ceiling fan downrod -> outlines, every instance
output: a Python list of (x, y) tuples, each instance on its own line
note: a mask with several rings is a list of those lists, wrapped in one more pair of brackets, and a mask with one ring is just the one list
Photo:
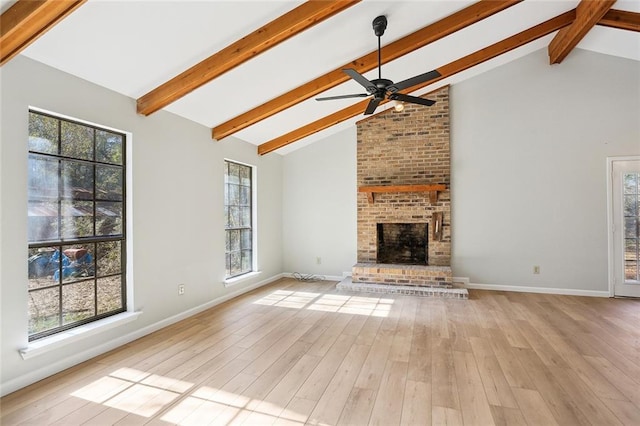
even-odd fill
[(378, 63), (379, 79), (381, 79), (381, 37), (384, 33), (387, 27), (387, 21), (386, 16), (382, 15), (375, 18), (372, 23), (373, 28), (374, 32), (378, 39)]

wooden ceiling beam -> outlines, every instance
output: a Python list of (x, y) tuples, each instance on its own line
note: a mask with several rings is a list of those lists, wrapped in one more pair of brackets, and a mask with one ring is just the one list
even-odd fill
[[(360, 73), (364, 73), (377, 67), (377, 50), (350, 62), (296, 88), (253, 109), (231, 119), (217, 126), (212, 129), (212, 137), (217, 140), (222, 139), (329, 89), (350, 79), (341, 69), (345, 68), (352, 68)], [(471, 25), (520, 2), (522, 0), (484, 0), (478, 2), (383, 47), (381, 53), (381, 60), (383, 64), (389, 62)]]
[(640, 32), (640, 13), (620, 10), (610, 9), (597, 24), (603, 26), (619, 29), (622, 29), (631, 31)]
[[(401, 92), (409, 93), (417, 90), (449, 77), (515, 49), (554, 32), (571, 24), (574, 21), (576, 14), (574, 9), (492, 45), (436, 69), (440, 72), (441, 77), (419, 85), (414, 86)], [(367, 99), (322, 118), (258, 146), (258, 154), (263, 155), (276, 150), (360, 114), (364, 111), (369, 100)]]
[(576, 19), (571, 25), (559, 31), (550, 43), (548, 48), (550, 64), (560, 64), (564, 59), (583, 38), (594, 25), (599, 22), (609, 10), (616, 0), (582, 0), (576, 8)]
[(179, 99), (192, 91), (267, 50), (359, 2), (362, 0), (310, 0), (274, 20), (188, 69), (144, 95), (137, 100), (137, 113), (145, 115), (151, 114)]
[(19, 0), (0, 16), (0, 67), (17, 55), (34, 41), (53, 27), (64, 18), (83, 4), (87, 0)]

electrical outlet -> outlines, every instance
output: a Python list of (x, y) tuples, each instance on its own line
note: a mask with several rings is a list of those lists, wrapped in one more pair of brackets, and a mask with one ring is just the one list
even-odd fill
[(321, 257), (316, 257), (316, 262), (318, 265), (322, 263), (322, 261)]
[(540, 274), (540, 266), (536, 265), (534, 266), (533, 267), (533, 274)]
[(184, 295), (185, 291), (185, 285), (183, 284), (179, 284), (178, 287), (178, 294), (180, 295)]

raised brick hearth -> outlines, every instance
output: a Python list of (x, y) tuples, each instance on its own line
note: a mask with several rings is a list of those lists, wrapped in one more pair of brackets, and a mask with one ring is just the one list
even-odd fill
[[(439, 185), (445, 188), (436, 194), (428, 192), (379, 192), (372, 195), (365, 192), (359, 192), (357, 200), (357, 226), (358, 230), (357, 255), (358, 263), (353, 267), (351, 280), (338, 286), (349, 290), (380, 292), (385, 288), (391, 293), (416, 294), (417, 288), (433, 289), (425, 293), (440, 296), (452, 287), (451, 254), (451, 228), (449, 122), (449, 88), (445, 87), (426, 96), (437, 101), (433, 107), (406, 104), (403, 112), (397, 112), (392, 109), (357, 122), (357, 183), (359, 188), (366, 187), (421, 185)], [(385, 263), (378, 257), (378, 249), (380, 224), (426, 224), (427, 236), (426, 252), (423, 257), (408, 252), (414, 248), (396, 248), (406, 251), (407, 264), (399, 263)], [(456, 290), (454, 297), (465, 298)]]
[(452, 287), (452, 272), (450, 266), (438, 266), (416, 265), (394, 264), (366, 263), (357, 263), (352, 270), (352, 281), (355, 283), (364, 283), (387, 284), (410, 286), (427, 286), (448, 288)]

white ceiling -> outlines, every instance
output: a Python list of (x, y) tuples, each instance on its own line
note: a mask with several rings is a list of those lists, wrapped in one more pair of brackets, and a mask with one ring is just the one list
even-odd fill
[[(133, 98), (138, 98), (184, 70), (302, 3), (302, 1), (220, 1), (140, 0), (134, 1), (90, 0), (22, 52), (26, 56)], [(227, 73), (168, 106), (166, 110), (209, 127), (213, 127), (333, 69), (376, 49), (377, 41), (371, 26), (372, 19), (384, 13), (390, 22), (381, 42), (387, 44), (467, 6), (474, 1), (388, 1), (364, 0)], [(383, 77), (398, 81), (439, 67), (575, 7), (579, 0), (527, 0), (465, 29), (383, 66)], [(319, 102), (311, 99), (237, 133), (237, 137), (258, 145), (352, 104), (361, 99)], [(595, 27), (577, 47), (640, 61), (640, 33), (601, 27)], [(422, 94), (448, 83), (452, 84), (547, 46), (554, 34), (424, 89), (415, 94)], [(285, 154), (352, 125), (363, 117), (359, 116), (277, 151)], [(350, 81), (322, 94), (327, 95), (363, 92), (357, 83)], [(640, 12), (640, 1), (620, 1), (613, 5), (615, 9)], [(13, 1), (0, 0), (0, 6), (3, 12)], [(375, 79), (376, 70), (365, 75)]]

